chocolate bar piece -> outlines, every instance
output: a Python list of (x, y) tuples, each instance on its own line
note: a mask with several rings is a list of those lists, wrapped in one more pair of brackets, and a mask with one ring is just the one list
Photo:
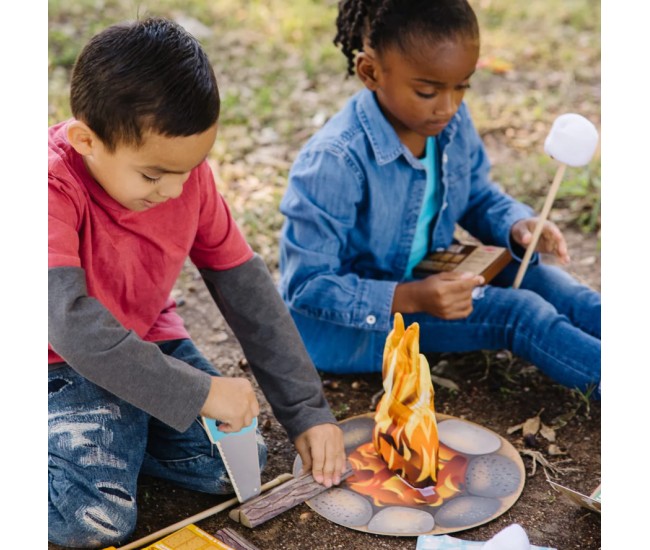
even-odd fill
[(493, 246), (457, 243), (444, 250), (431, 254), (414, 267), (413, 273), (415, 277), (422, 278), (436, 273), (456, 271), (470, 272), (476, 275), (482, 275), (488, 284), (496, 275), (506, 267), (512, 258), (510, 253), (506, 248)]

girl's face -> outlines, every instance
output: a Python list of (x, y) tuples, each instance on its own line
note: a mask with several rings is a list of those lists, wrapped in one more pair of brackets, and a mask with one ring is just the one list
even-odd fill
[[(417, 157), (423, 155), (426, 137), (438, 135), (445, 127), (459, 108), (477, 63), (479, 52), (479, 41), (460, 37), (435, 43), (421, 41), (418, 47), (407, 53), (396, 47), (389, 47), (379, 55), (368, 48), (361, 56), (366, 56), (368, 65), (364, 68), (364, 59), (357, 63), (357, 72), (368, 88), (374, 91), (384, 114), (393, 126), (401, 140)], [(372, 78), (368, 78), (370, 68), (373, 72)]]

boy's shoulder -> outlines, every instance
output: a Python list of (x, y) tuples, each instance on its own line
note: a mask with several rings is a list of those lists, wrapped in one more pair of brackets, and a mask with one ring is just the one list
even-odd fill
[(82, 200), (85, 195), (81, 180), (81, 173), (83, 169), (83, 161), (68, 141), (66, 128), (70, 120), (56, 123), (48, 128), (48, 184), (50, 191), (56, 190), (77, 200)]

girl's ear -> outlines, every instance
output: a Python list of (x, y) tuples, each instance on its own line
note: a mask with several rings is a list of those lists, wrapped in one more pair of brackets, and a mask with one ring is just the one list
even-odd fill
[(67, 137), (69, 142), (72, 146), (80, 155), (85, 156), (91, 155), (100, 142), (95, 133), (83, 121), (75, 120), (67, 126)]
[(378, 79), (379, 69), (377, 60), (373, 53), (365, 51), (361, 51), (357, 56), (355, 62), (356, 73), (359, 78), (369, 90), (374, 91), (378, 88)]

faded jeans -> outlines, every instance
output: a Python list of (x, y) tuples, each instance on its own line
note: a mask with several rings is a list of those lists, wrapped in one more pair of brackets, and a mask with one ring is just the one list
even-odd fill
[(592, 398), (600, 399), (601, 360), (601, 295), (581, 284), (560, 268), (541, 264), (530, 266), (520, 288), (516, 290), (510, 288), (520, 264), (511, 264), (490, 283), (492, 284), (475, 291), (472, 314), (466, 319), (455, 321), (443, 321), (430, 316), (413, 315), (405, 316), (405, 322), (420, 321), (422, 352), (462, 352), (479, 349), (508, 349), (540, 368), (546, 375), (565, 386), (583, 391), (593, 388)]
[[(199, 419), (184, 433), (180, 433), (85, 379), (62, 362), (60, 367), (49, 371), (49, 438), (48, 458), (49, 492), (48, 515), (49, 541), (70, 548), (99, 548), (110, 545), (118, 546), (126, 541), (135, 528), (137, 513), (136, 493), (138, 477), (141, 473), (166, 479), (188, 489), (214, 494), (223, 494), (233, 492), (225, 467), (215, 446), (211, 444)], [(163, 352), (213, 375), (219, 374), (189, 339), (164, 342), (159, 344)], [(267, 450), (258, 431), (258, 451), (261, 468), (265, 466)]]
[[(536, 366), (556, 382), (585, 392), (594, 387), (593, 398), (600, 399), (601, 359), (601, 298), (599, 293), (580, 283), (560, 268), (541, 264), (529, 266), (520, 289), (511, 288), (519, 264), (513, 262), (488, 285), (474, 290), (473, 312), (465, 319), (448, 321), (423, 313), (403, 315), (406, 326), (418, 321), (420, 328), (420, 349), (421, 353), (460, 352), (507, 349)], [(313, 319), (291, 311), (316, 367), (320, 370), (337, 374), (363, 372), (381, 372), (382, 360), (387, 332), (357, 329)]]

